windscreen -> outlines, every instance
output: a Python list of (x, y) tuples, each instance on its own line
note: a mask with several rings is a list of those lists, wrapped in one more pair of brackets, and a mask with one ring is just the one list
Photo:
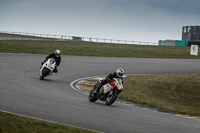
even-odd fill
[(53, 58), (52, 59), (51, 57), (50, 62), (52, 65), (55, 61), (55, 59)]

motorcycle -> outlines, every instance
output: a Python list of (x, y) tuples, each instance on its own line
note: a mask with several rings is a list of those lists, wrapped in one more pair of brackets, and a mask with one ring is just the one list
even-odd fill
[(54, 58), (49, 58), (48, 60), (43, 63), (40, 69), (40, 78), (41, 80), (45, 78), (44, 77), (51, 75), (56, 66), (56, 62)]
[[(90, 92), (89, 96), (89, 100), (92, 102), (94, 102), (99, 99), (99, 100), (104, 101), (105, 101), (106, 106), (107, 105), (110, 105), (114, 103), (118, 96), (123, 90), (124, 88), (123, 89), (122, 79), (118, 78), (114, 78), (111, 82), (109, 82), (101, 87), (99, 91), (100, 92), (94, 93), (95, 90), (96, 92), (95, 86), (94, 89)], [(99, 82), (101, 82), (104, 80), (100, 79)]]

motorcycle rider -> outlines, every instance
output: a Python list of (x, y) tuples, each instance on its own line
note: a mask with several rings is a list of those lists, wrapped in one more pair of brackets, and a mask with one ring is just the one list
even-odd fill
[(123, 85), (123, 80), (124, 70), (122, 68), (118, 68), (116, 71), (111, 73), (107, 76), (106, 77), (100, 84), (96, 89), (96, 92), (93, 93), (98, 93), (101, 87), (107, 83), (110, 82), (112, 82), (113, 78), (121, 78), (122, 79), (122, 83)]
[(56, 73), (58, 72), (57, 68), (60, 64), (61, 60), (60, 52), (61, 54), (60, 50), (57, 50), (53, 53), (48, 55), (44, 61), (43, 63), (42, 61), (42, 66), (44, 62), (45, 62), (50, 58), (54, 58), (56, 62), (56, 66), (54, 70), (52, 71)]

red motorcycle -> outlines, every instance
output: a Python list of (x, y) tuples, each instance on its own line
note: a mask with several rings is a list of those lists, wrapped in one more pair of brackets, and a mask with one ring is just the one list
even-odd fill
[[(115, 102), (115, 99), (116, 101), (118, 95), (123, 91), (123, 88), (122, 79), (118, 78), (114, 78), (111, 82), (109, 82), (101, 87), (99, 91), (100, 92), (94, 93), (95, 90), (96, 92), (95, 88), (90, 92), (89, 99), (92, 102), (94, 102), (99, 99), (99, 100), (104, 101), (105, 101), (106, 106), (107, 105), (110, 105)], [(98, 81), (101, 82), (102, 82), (102, 78), (101, 80)]]

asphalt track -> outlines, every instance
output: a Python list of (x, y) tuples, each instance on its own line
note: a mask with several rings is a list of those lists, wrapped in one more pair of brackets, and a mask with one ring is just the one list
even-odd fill
[(152, 109), (142, 108), (135, 106), (129, 106), (116, 102), (113, 105), (109, 106), (100, 101), (93, 103), (88, 101), (88, 96), (81, 93), (73, 89), (70, 85), (73, 81), (82, 78), (102, 75), (106, 75), (120, 67), (124, 68), (126, 74), (147, 74), (170, 73), (193, 73), (200, 72), (200, 60), (196, 59), (163, 59), (141, 58), (126, 58), (104, 57), (72, 56), (62, 56), (62, 61), (57, 74), (53, 74), (45, 79), (40, 81), (39, 76), (39, 69), (41, 61), (47, 56), (45, 55), (13, 54), (0, 54), (0, 111), (9, 112), (30, 117), (74, 126), (101, 132), (114, 133), (198, 133), (200, 130), (200, 120), (180, 117), (172, 114), (156, 111)]

